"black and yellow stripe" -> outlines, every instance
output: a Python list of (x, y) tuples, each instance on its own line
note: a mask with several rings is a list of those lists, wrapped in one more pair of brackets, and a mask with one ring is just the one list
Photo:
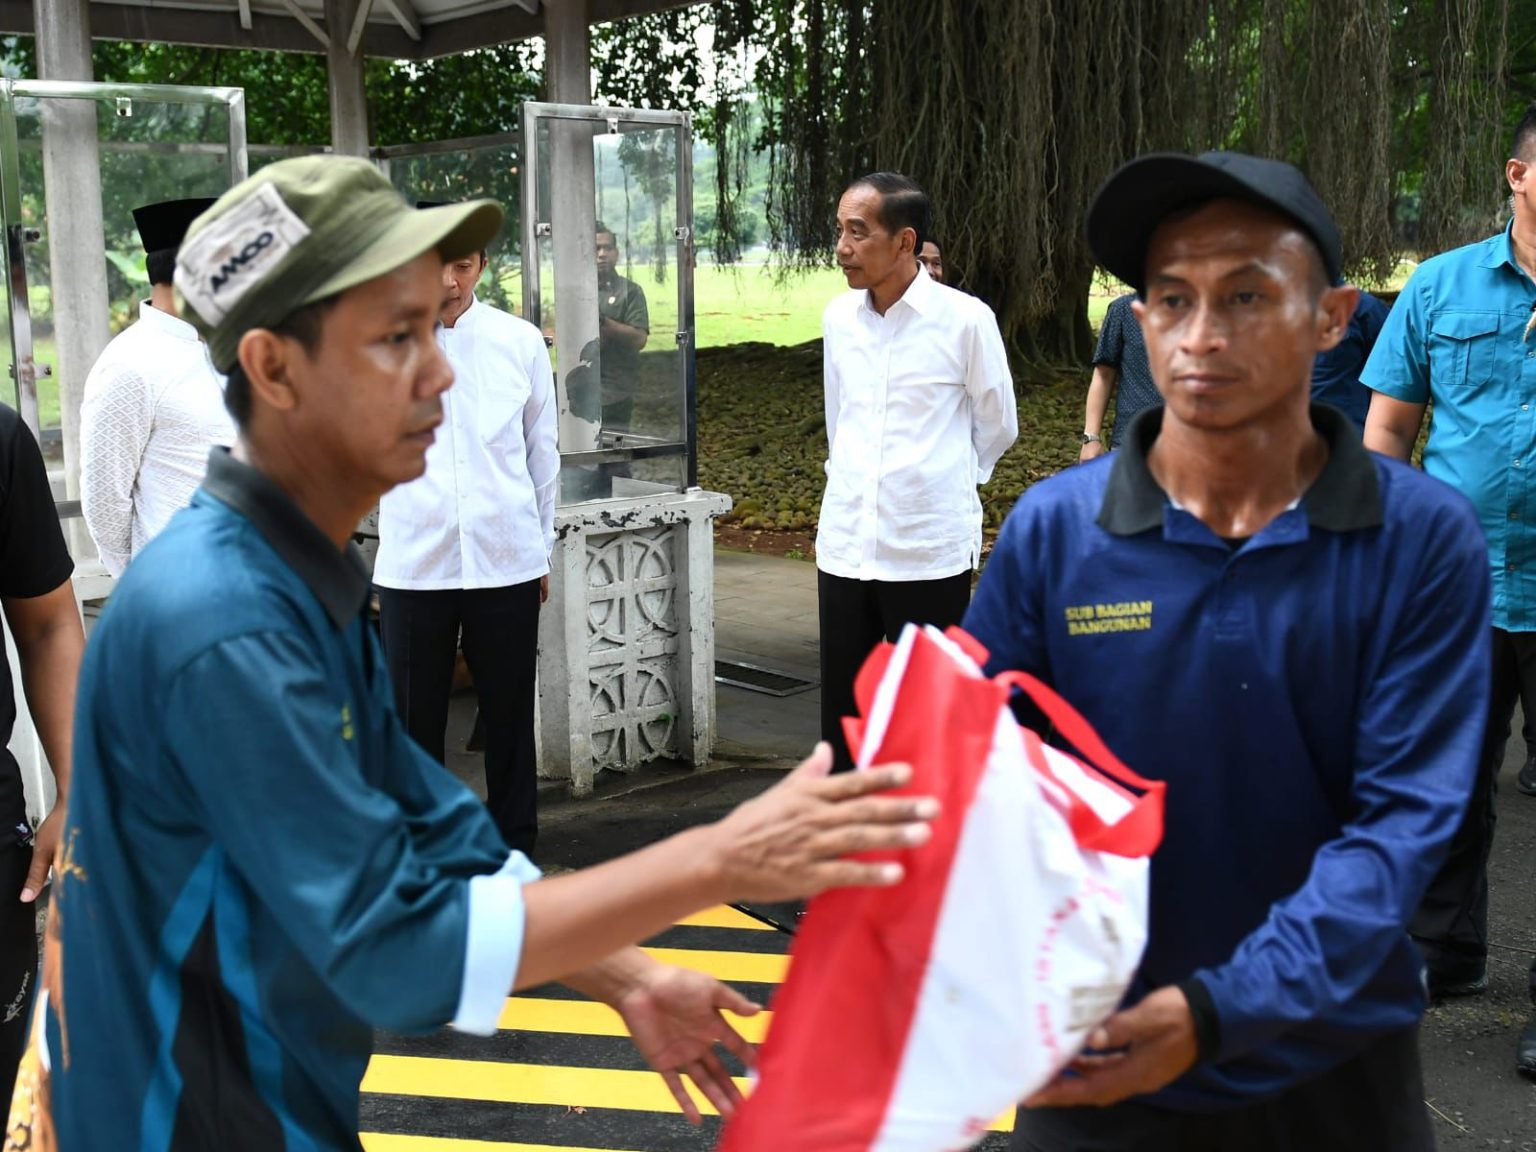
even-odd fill
[[(687, 1123), (661, 1079), (647, 1067), (629, 1041), (619, 1014), (560, 985), (548, 985), (507, 999), (494, 1037), (473, 1037), (446, 1030), (416, 1038), (381, 1034), (362, 1086), (362, 1141), (367, 1152), (704, 1152), (717, 1142), (721, 1122), (701, 1100), (706, 1122), (698, 1128)], [(646, 944), (656, 958), (704, 971), (732, 984), (756, 1002), (766, 1004), (787, 970), (788, 936), (741, 912), (724, 906), (690, 917)], [(761, 1041), (772, 1012), (733, 1021), (748, 1040)], [(1004, 1139), (993, 1135), (983, 1147), (1005, 1148)]]

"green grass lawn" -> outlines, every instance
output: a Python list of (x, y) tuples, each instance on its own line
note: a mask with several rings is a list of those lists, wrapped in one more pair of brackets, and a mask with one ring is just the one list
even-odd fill
[(828, 302), (848, 288), (842, 273), (837, 268), (819, 269), (780, 281), (771, 266), (753, 265), (722, 267), (701, 263), (695, 274), (695, 317), (699, 347), (721, 347), (749, 341), (792, 346), (821, 337), (821, 315)]

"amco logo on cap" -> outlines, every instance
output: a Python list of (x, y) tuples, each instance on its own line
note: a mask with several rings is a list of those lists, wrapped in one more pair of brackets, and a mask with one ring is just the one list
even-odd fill
[(175, 283), (185, 299), (208, 325), (219, 325), (244, 296), (265, 281), (268, 275), (311, 232), (307, 225), (292, 211), (272, 184), (263, 185), (183, 245), (177, 261)]

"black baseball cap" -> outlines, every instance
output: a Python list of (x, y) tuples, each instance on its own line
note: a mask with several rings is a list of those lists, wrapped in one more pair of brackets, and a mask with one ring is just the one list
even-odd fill
[(1151, 236), (1162, 221), (1177, 210), (1217, 198), (1240, 199), (1271, 208), (1292, 219), (1314, 242), (1323, 260), (1330, 284), (1338, 282), (1341, 275), (1341, 245), (1337, 228), (1325, 204), (1302, 172), (1287, 162), (1224, 151), (1210, 151), (1197, 156), (1180, 153), (1152, 153), (1135, 158), (1121, 167), (1104, 183), (1088, 210), (1085, 229), (1087, 241), (1098, 263), (1140, 293), (1145, 287), (1145, 259)]

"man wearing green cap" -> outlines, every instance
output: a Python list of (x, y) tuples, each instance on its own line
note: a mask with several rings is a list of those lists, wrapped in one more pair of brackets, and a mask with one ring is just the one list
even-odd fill
[(220, 371), (240, 434), (234, 451), (216, 449), (194, 503), (134, 561), (95, 631), (81, 676), (71, 813), (64, 833), (38, 1066), (51, 1068), (51, 1110), (60, 1149), (357, 1149), (358, 1089), (376, 1028), (493, 1031), (508, 990), (563, 977), (616, 1007), (686, 1113), (698, 1114), (680, 1078), (684, 1073), (724, 1112), (737, 1097), (716, 1045), (751, 1054), (718, 1013), (756, 1009), (711, 978), (654, 963), (629, 944), (704, 906), (730, 898), (784, 899), (844, 883), (895, 883), (900, 867), (842, 860), (850, 851), (921, 843), (932, 801), (868, 795), (906, 778), (900, 767), (830, 781), (824, 749), (782, 784), (724, 819), (611, 864), (548, 880), (504, 844), (480, 802), (406, 737), (364, 608), (369, 584), (349, 538), (358, 517), (392, 486), (420, 475), (453, 376), (436, 341), (443, 262), (484, 247), (502, 218), (492, 201), (415, 212), (366, 161), (312, 156), (273, 165), (229, 192), (192, 226), (177, 263), (176, 284)]

